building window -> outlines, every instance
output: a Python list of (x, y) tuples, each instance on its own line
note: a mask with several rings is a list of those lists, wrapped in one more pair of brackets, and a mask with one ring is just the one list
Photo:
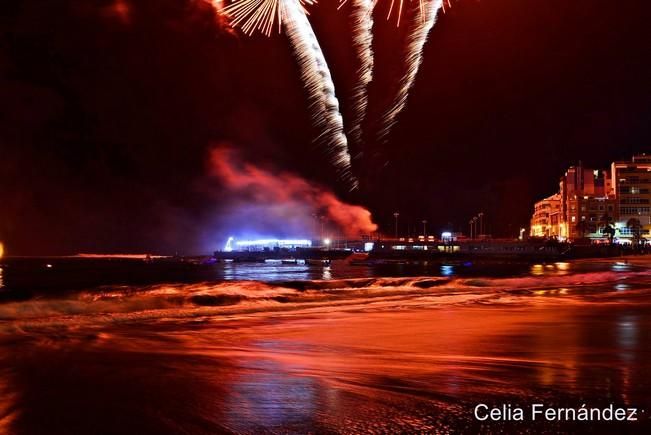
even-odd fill
[(620, 214), (623, 215), (640, 215), (645, 214), (643, 215), (649, 214), (650, 210), (650, 207), (621, 207), (620, 210)]
[(634, 197), (630, 197), (628, 198), (622, 198), (621, 200), (621, 204), (648, 204), (650, 199), (646, 198)]

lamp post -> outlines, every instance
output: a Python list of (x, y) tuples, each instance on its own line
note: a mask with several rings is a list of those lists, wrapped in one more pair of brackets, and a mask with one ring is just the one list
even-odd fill
[(426, 228), (427, 220), (422, 220), (423, 228), (423, 234), (426, 239), (427, 236)]
[(481, 236), (484, 234), (483, 225), (483, 218), (484, 214), (485, 213), (481, 212), (478, 214), (479, 220), (479, 236)]
[(395, 221), (395, 239), (398, 239), (398, 222), (399, 212), (395, 211), (393, 214)]

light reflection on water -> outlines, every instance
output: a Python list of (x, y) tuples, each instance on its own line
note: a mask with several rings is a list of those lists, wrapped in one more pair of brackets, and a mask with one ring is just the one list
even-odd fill
[(226, 425), (246, 432), (259, 430), (266, 427), (288, 427), (308, 421), (312, 421), (319, 406), (315, 397), (318, 393), (317, 382), (313, 377), (288, 376), (285, 372), (285, 368), (273, 360), (265, 359), (250, 360), (241, 366), (241, 373), (232, 379), (232, 383), (224, 400), (225, 404)]
[(332, 274), (331, 269), (329, 266), (325, 266), (324, 268), (323, 266), (323, 271), (321, 279), (325, 280), (329, 280), (332, 279)]
[(613, 271), (622, 272), (624, 272), (632, 270), (633, 266), (626, 261), (622, 262), (623, 261), (619, 261), (614, 263), (613, 262), (612, 269)]
[(531, 266), (531, 274), (534, 275), (539, 276), (544, 274), (544, 268), (542, 264), (536, 264)]
[(441, 265), (441, 275), (444, 276), (450, 276), (454, 274), (454, 267), (451, 265)]
[(301, 262), (289, 264), (276, 260), (262, 263), (230, 262), (219, 263), (215, 267), (218, 278), (226, 280), (286, 281), (293, 280), (323, 280), (386, 276), (439, 276), (443, 277), (484, 276), (561, 276), (600, 269), (620, 271), (628, 271), (632, 270), (630, 266), (626, 268), (616, 265), (574, 264), (567, 262), (558, 262), (547, 264), (539, 264), (529, 265), (525, 263), (509, 262), (500, 263), (462, 262), (405, 262), (383, 263), (363, 265), (352, 265), (345, 261), (338, 260), (332, 262), (331, 266), (312, 265)]
[[(154, 373), (163, 373), (162, 388), (156, 388), (158, 414), (166, 416), (164, 421), (211, 421), (237, 433), (281, 432), (368, 432), (381, 433), (473, 431), (472, 405), (480, 401), (519, 403), (523, 405), (540, 401), (571, 404), (626, 403), (642, 407), (650, 405), (646, 378), (650, 365), (645, 357), (651, 346), (639, 333), (651, 326), (650, 317), (620, 311), (614, 307), (588, 309), (571, 306), (538, 306), (536, 310), (505, 310), (498, 307), (451, 307), (445, 310), (362, 312), (331, 312), (234, 319), (227, 323), (204, 321), (198, 323), (181, 321), (159, 325), (115, 325), (104, 332), (103, 339), (92, 342), (71, 340), (62, 334), (36, 346), (34, 342), (25, 343), (25, 352), (16, 352), (11, 374), (2, 370), (9, 392), (23, 391), (30, 394), (3, 396), (0, 402), (17, 411), (12, 429), (21, 427), (40, 405), (46, 414), (51, 404), (29, 401), (35, 392), (52, 382), (47, 375), (33, 378), (45, 356), (49, 367), (61, 368), (56, 385), (77, 382), (81, 366), (90, 392), (101, 383), (107, 365), (111, 367), (112, 382), (138, 396), (157, 384)], [(74, 370), (65, 369), (70, 360), (58, 350), (48, 351), (53, 341), (64, 340), (66, 354), (86, 363)], [(73, 392), (55, 390), (65, 403), (78, 401)], [(153, 418), (133, 407), (124, 418)], [(194, 379), (191, 389), (181, 391), (180, 382), (187, 377)], [(97, 420), (114, 417), (89, 409)], [(101, 402), (102, 389), (90, 399)], [(182, 404), (175, 396), (191, 394)]]
[(226, 280), (255, 280), (259, 281), (283, 279), (284, 280), (303, 280), (308, 278), (311, 266), (304, 264), (261, 263), (245, 263), (229, 262), (223, 264), (223, 278)]
[(530, 274), (534, 276), (540, 276), (553, 275), (560, 276), (569, 274), (572, 270), (572, 264), (567, 262), (556, 262), (551, 264), (535, 264), (531, 266), (530, 270)]
[[(637, 344), (638, 334), (638, 316), (629, 314), (622, 314), (617, 321), (617, 344), (623, 349), (629, 350), (634, 348)], [(627, 354), (627, 360), (629, 357)]]
[[(257, 311), (223, 312), (183, 306), (145, 305), (146, 298), (137, 299), (127, 317), (111, 318), (108, 303), (101, 301), (101, 315), (84, 316), (78, 304), (62, 318), (15, 325), (14, 334), (0, 328), (0, 387), (0, 432), (29, 432), (32, 422), (49, 421), (53, 432), (74, 432), (111, 423), (119, 413), (121, 423), (135, 433), (195, 432), (351, 432), (384, 433), (480, 432), (470, 409), (479, 401), (527, 404), (537, 401), (581, 406), (615, 402), (650, 408), (650, 382), (651, 278), (604, 266), (598, 273), (565, 276), (582, 268), (563, 262), (525, 269), (525, 276), (471, 280), (454, 277), (432, 287), (432, 277), (409, 280), (378, 278), (354, 290), (347, 307), (342, 299), (328, 300), (329, 290), (343, 298), (349, 281), (336, 288), (311, 283), (310, 291), (291, 293), (257, 283), (228, 283), (230, 291), (241, 289), (248, 296), (260, 294), (313, 298), (304, 306), (284, 299), (264, 300)], [(325, 281), (341, 275), (337, 268), (294, 264), (225, 264), (223, 270), (230, 280), (277, 277), (287, 280), (318, 276)], [(434, 265), (442, 276), (465, 268), (459, 265)], [(17, 314), (31, 307), (26, 303), (12, 307)], [(318, 308), (312, 306), (316, 294), (325, 296)], [(605, 295), (611, 297), (603, 306), (594, 299)], [(4, 419), (3, 410), (12, 410), (11, 420)], [(123, 407), (118, 404), (127, 397), (135, 397)], [(77, 299), (60, 303), (69, 309)], [(498, 426), (495, 431), (510, 432), (508, 426)], [(190, 286), (170, 289), (190, 291)], [(11, 326), (9, 322), (0, 320), (0, 326)]]

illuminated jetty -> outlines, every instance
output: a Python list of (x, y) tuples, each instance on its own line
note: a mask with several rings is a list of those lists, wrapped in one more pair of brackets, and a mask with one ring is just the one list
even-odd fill
[(249, 240), (236, 240), (231, 236), (227, 241), (223, 250), (215, 251), (213, 256), (217, 260), (229, 260), (241, 262), (263, 262), (267, 260), (322, 260), (327, 261), (346, 258), (354, 252), (353, 247), (348, 247), (346, 242), (341, 243), (337, 242), (333, 244), (328, 238), (324, 240), (322, 246), (315, 246), (310, 239), (280, 239), (272, 238)]
[(381, 240), (376, 242), (370, 253), (370, 259), (414, 259), (473, 258), (535, 260), (592, 257), (607, 257), (621, 254), (619, 246), (599, 245), (582, 246), (568, 243), (527, 241), (499, 240), (473, 240), (427, 241)]

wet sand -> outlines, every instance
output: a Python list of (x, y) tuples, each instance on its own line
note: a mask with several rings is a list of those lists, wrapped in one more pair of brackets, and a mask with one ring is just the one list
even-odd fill
[[(114, 317), (110, 312), (65, 313), (20, 317), (21, 304), (4, 313), (0, 338), (0, 433), (157, 433), (352, 433), (601, 432), (648, 433), (651, 399), (651, 277), (647, 272), (633, 273), (623, 264), (624, 271), (570, 275), (549, 274), (533, 278), (462, 280), (421, 289), (412, 282), (374, 282), (356, 289), (353, 296), (306, 303), (284, 302), (285, 310), (262, 308), (237, 311), (229, 307), (154, 309), (139, 297), (140, 309), (133, 308)], [(474, 418), (473, 409), (479, 403), (528, 407), (534, 402), (556, 407), (634, 406), (641, 410), (638, 422), (516, 422), (481, 422)], [(362, 297), (363, 292), (381, 294), (376, 297)]]

